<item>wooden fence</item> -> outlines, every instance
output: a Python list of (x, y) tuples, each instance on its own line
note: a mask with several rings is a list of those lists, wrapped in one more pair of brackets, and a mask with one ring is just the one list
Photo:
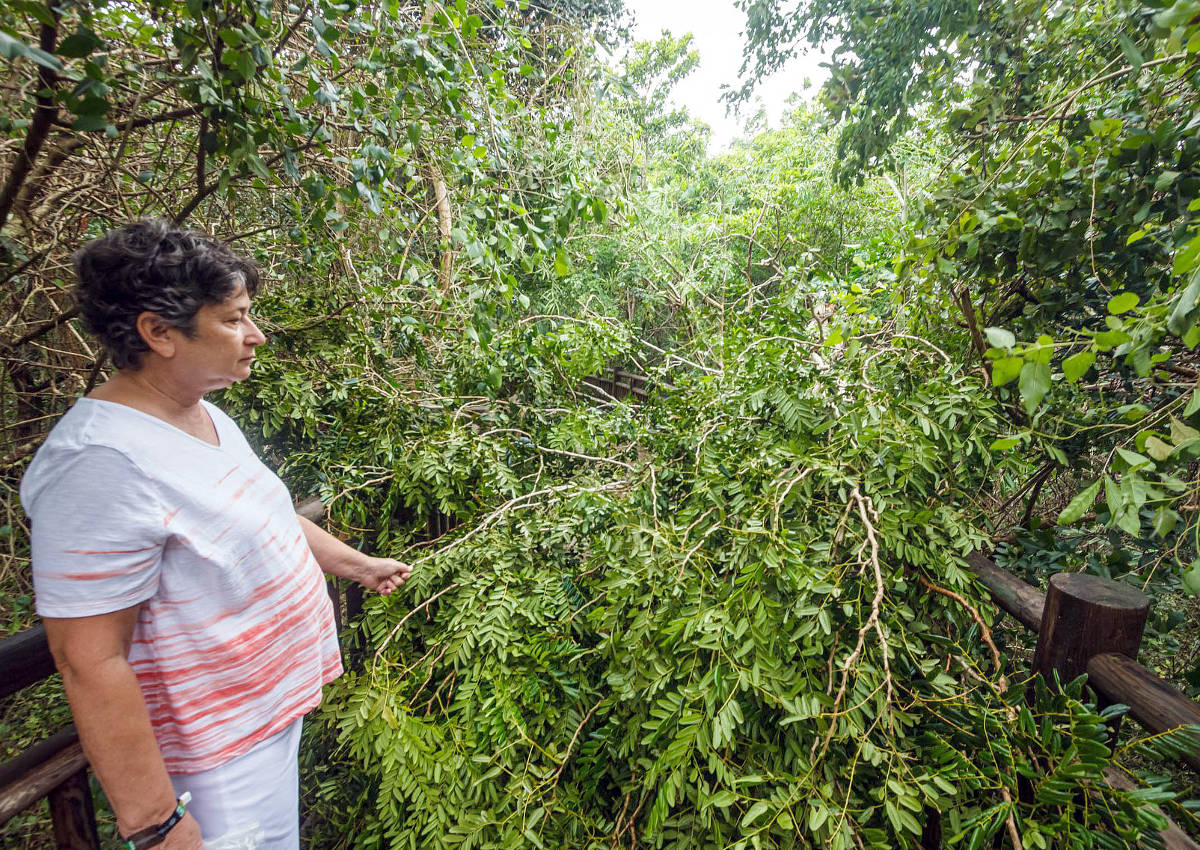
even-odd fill
[(587, 377), (583, 379), (583, 384), (586, 389), (597, 392), (606, 399), (622, 400), (632, 395), (638, 401), (644, 401), (648, 396), (651, 385), (649, 379), (643, 376), (617, 368), (606, 374)]
[[(1136, 661), (1150, 607), (1148, 598), (1133, 586), (1082, 573), (1060, 573), (1052, 576), (1045, 594), (996, 566), (983, 553), (971, 553), (966, 559), (998, 606), (1038, 636), (1030, 671), (1052, 681), (1055, 672), (1063, 683), (1085, 673), (1100, 706), (1120, 703), (1129, 706), (1129, 715), (1151, 733), (1159, 734), (1200, 722), (1200, 705)], [(1159, 835), (1167, 850), (1200, 850), (1200, 846), (1168, 818), (1168, 828)], [(923, 846), (928, 850), (941, 846), (937, 815), (931, 812)], [(1126, 776), (1110, 769), (1104, 776), (1111, 787), (1129, 790), (1134, 786)], [(1183, 762), (1200, 771), (1200, 751), (1183, 755)]]

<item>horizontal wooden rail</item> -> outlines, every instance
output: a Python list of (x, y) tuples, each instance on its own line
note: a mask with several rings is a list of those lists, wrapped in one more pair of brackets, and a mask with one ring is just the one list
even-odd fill
[(39, 765), (70, 745), (78, 742), (78, 736), (74, 725), (70, 725), (30, 747), (15, 757), (0, 765), (0, 788), (7, 787)]
[(4, 698), (24, 688), (39, 682), (56, 672), (45, 634), (44, 628), (40, 623), (26, 630), (0, 641), (0, 698)]
[(610, 375), (594, 375), (583, 378), (582, 382), (585, 387), (598, 390), (609, 398), (619, 400), (631, 396), (640, 401), (645, 401), (649, 396), (649, 379), (644, 376), (618, 369), (614, 369)]
[(987, 587), (996, 603), (1004, 610), (1013, 616), (1035, 634), (1040, 630), (1045, 604), (1045, 594), (997, 566), (981, 552), (968, 553), (966, 560), (983, 584)]
[[(1121, 654), (1109, 653), (1092, 657), (1087, 664), (1088, 682), (1099, 692), (1113, 702), (1119, 702), (1129, 706), (1129, 714), (1151, 733), (1161, 734), (1186, 725), (1200, 725), (1200, 705), (1187, 697), (1168, 682), (1157, 676), (1140, 664)], [(1182, 757), (1193, 769), (1200, 771), (1200, 752)]]
[(80, 746), (73, 726), (40, 742), (0, 767), (7, 781), (0, 788), (0, 825), (4, 824), (18, 813), (47, 796), (64, 782), (87, 766), (87, 761)]

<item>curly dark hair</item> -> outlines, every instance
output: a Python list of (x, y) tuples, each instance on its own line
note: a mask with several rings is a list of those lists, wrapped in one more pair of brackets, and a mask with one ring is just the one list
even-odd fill
[(138, 315), (149, 311), (190, 336), (195, 333), (195, 316), (202, 306), (220, 303), (236, 293), (243, 285), (251, 297), (259, 288), (260, 278), (256, 263), (239, 256), (218, 239), (199, 232), (183, 229), (163, 220), (142, 220), (123, 226), (85, 245), (72, 256), (77, 276), (75, 295), (86, 329), (99, 338), (117, 368), (140, 368), (142, 355), (150, 350), (135, 327)]

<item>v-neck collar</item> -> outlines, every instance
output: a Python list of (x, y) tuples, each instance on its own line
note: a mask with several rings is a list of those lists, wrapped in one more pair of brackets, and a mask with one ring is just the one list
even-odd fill
[(216, 444), (211, 443), (196, 436), (159, 417), (123, 403), (109, 400), (92, 398), (84, 396), (77, 400), (96, 404), (105, 405), (122, 409), (140, 418), (148, 420), (210, 449), (223, 450), (226, 440), (219, 427), (217, 417), (213, 416), (208, 402), (201, 400), (200, 405), (209, 419), (218, 440)]

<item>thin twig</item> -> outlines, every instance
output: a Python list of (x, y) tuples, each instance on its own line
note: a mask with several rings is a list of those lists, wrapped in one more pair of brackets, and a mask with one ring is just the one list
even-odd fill
[(554, 780), (551, 786), (551, 791), (556, 787), (567, 764), (576, 742), (580, 735), (585, 725), (604, 700), (602, 696), (592, 707), (582, 719), (569, 743), (559, 768), (555, 775)]

